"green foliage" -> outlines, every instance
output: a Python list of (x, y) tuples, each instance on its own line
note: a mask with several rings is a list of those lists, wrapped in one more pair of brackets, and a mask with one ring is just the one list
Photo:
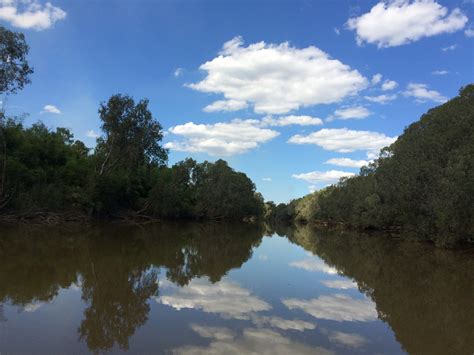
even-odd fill
[(196, 166), (193, 172), (193, 177), (195, 181), (196, 195), (196, 216), (201, 217), (215, 219), (240, 219), (250, 216), (260, 216), (263, 212), (263, 204), (259, 197), (255, 195), (255, 185), (244, 173), (236, 172), (226, 164), (224, 160), (219, 160), (214, 163), (205, 162)]
[(319, 211), (318, 196), (319, 192), (314, 192), (301, 198), (292, 200), (289, 204), (281, 203), (277, 205), (272, 201), (266, 202), (265, 207), (265, 219), (270, 222), (286, 222), (295, 221), (301, 223), (306, 223), (313, 220), (315, 218), (315, 214)]
[[(164, 166), (165, 150), (153, 149), (159, 155), (148, 153), (143, 143), (136, 143), (135, 154), (136, 160), (129, 162), (133, 157), (129, 154), (124, 161), (125, 146), (110, 142), (111, 138), (101, 140), (95, 153), (91, 154), (82, 142), (74, 140), (73, 135), (63, 127), (50, 132), (41, 122), (26, 128), (19, 122), (9, 118), (2, 126), (6, 144), (6, 163), (5, 176), (2, 180), (2, 195), (0, 213), (30, 214), (40, 212), (74, 212), (101, 217), (112, 217), (132, 213), (137, 215), (167, 219), (182, 218), (239, 220), (258, 218), (263, 214), (263, 198), (255, 192), (255, 185), (245, 174), (232, 170), (224, 160), (200, 163), (189, 158), (170, 167)], [(152, 124), (140, 128), (154, 130), (157, 135), (159, 124)], [(109, 151), (111, 160), (101, 172), (105, 157)], [(123, 144), (133, 146), (134, 142), (125, 140)], [(122, 131), (120, 124), (114, 129), (118, 132)]]
[(170, 218), (191, 217), (202, 219), (227, 219), (240, 220), (252, 217), (260, 217), (263, 213), (263, 198), (255, 192), (255, 185), (245, 174), (235, 171), (227, 165), (225, 161), (219, 160), (214, 163), (206, 161), (199, 164), (190, 158), (169, 168), (163, 168), (159, 171), (157, 181), (150, 194), (147, 209), (157, 216)]
[(6, 154), (6, 166), (5, 177), (2, 181), (2, 189), (4, 193), (4, 205), (11, 209), (23, 212), (31, 212), (45, 209), (55, 211), (85, 206), (89, 201), (86, 190), (91, 176), (92, 166), (88, 154), (88, 150), (82, 142), (73, 141), (71, 133), (66, 129), (59, 128), (54, 132), (50, 132), (42, 123), (38, 123), (28, 128), (24, 128), (22, 124), (13, 120), (8, 120), (3, 126), (3, 130), (7, 149)]
[(26, 59), (29, 49), (28, 45), (26, 43), (24, 35), (20, 33), (10, 31), (0, 25), (0, 94), (5, 94), (14, 93), (21, 89), (30, 82), (29, 76), (33, 73), (33, 69), (29, 65)]
[(416, 234), (417, 238), (430, 240), (442, 245), (474, 241), (474, 85), (469, 85), (460, 91), (459, 96), (440, 106), (430, 110), (417, 122), (411, 124), (392, 146), (383, 149), (380, 158), (368, 167), (363, 167), (358, 177), (341, 179), (335, 186), (331, 186), (319, 192), (317, 199), (318, 208), (309, 208), (316, 213), (309, 218), (336, 223), (342, 223), (360, 228), (399, 229)]
[(98, 174), (102, 175), (112, 169), (119, 167), (125, 168), (129, 175), (139, 167), (143, 165), (163, 166), (167, 162), (168, 152), (160, 144), (163, 137), (162, 125), (153, 118), (151, 113), (148, 108), (148, 99), (140, 100), (136, 105), (132, 97), (117, 94), (111, 97), (107, 103), (101, 103), (99, 110), (99, 115), (102, 122), (102, 128), (104, 135), (98, 141), (97, 150), (97, 156), (102, 159)]

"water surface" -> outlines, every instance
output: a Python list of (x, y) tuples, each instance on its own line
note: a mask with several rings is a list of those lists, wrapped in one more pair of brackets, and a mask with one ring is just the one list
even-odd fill
[(446, 251), (424, 244), (390, 239), (383, 236), (316, 230), (307, 227), (272, 229), (267, 226), (207, 224), (167, 224), (145, 227), (101, 226), (85, 229), (57, 228), (2, 228), (0, 240), (0, 354), (44, 353), (49, 354), (111, 352), (197, 354), (201, 353), (324, 354), (399, 354), (472, 354), (474, 350), (474, 254), (472, 250)]

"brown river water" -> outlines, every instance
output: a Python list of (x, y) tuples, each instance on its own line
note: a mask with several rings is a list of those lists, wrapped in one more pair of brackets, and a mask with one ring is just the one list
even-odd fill
[(176, 223), (141, 227), (129, 227), (110, 225), (86, 228), (58, 227), (36, 227), (0, 228), (0, 354), (74, 354), (78, 353), (211, 354), (474, 354), (474, 249), (443, 250), (424, 243), (403, 241), (376, 234), (368, 235), (337, 231), (315, 230), (309, 227), (284, 227), (273, 229), (265, 225)]

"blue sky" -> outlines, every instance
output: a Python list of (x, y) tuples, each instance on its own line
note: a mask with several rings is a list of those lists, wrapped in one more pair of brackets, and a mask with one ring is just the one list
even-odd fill
[(235, 169), (246, 172), (266, 199), (284, 202), (334, 182), (341, 176), (357, 173), (360, 165), (373, 158), (380, 147), (389, 144), (428, 109), (456, 95), (460, 87), (473, 81), (474, 45), (474, 1), (453, 1), (319, 1), (82, 1), (0, 0), (0, 22), (6, 27), (24, 32), (30, 47), (29, 59), (35, 70), (31, 85), (6, 101), (7, 112), (19, 115), (26, 113), (25, 124), (41, 120), (49, 127), (63, 126), (72, 129), (75, 137), (94, 147), (94, 134), (100, 134), (100, 122), (97, 114), (98, 104), (116, 93), (129, 94), (136, 99), (149, 98), (151, 111), (167, 132), (164, 143), (170, 148), (170, 164), (189, 156), (199, 161), (223, 158)]

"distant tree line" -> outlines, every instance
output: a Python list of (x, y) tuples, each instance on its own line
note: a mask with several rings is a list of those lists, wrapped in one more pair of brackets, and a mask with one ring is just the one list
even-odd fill
[[(135, 101), (127, 95), (114, 95), (106, 102), (101, 103), (98, 111), (101, 122), (102, 135), (98, 138), (95, 150), (88, 149), (83, 142), (76, 140), (68, 129), (60, 127), (53, 132), (40, 122), (26, 128), (18, 119), (6, 116), (3, 109), (0, 113), (0, 215), (11, 217), (57, 212), (77, 213), (95, 217), (176, 218), (223, 219), (242, 220), (260, 218), (263, 212), (263, 199), (255, 190), (255, 185), (245, 174), (235, 171), (224, 161), (198, 163), (191, 158), (167, 168), (168, 152), (162, 145), (163, 130), (148, 108), (148, 100)], [(26, 59), (29, 50), (23, 35), (0, 27), (0, 94), (7, 95), (17, 92), (30, 82), (29, 78), (33, 71)]]
[(391, 146), (382, 149), (380, 157), (368, 166), (362, 167), (359, 176), (341, 179), (338, 183), (285, 205), (273, 206), (267, 203), (267, 214), (271, 219), (284, 220), (316, 221), (333, 224), (341, 224), (358, 228), (400, 230), (417, 238), (428, 240), (444, 245), (466, 242), (474, 242), (474, 85), (470, 84), (460, 90), (459, 96), (440, 106), (432, 109), (422, 116), (420, 120), (410, 125)]

